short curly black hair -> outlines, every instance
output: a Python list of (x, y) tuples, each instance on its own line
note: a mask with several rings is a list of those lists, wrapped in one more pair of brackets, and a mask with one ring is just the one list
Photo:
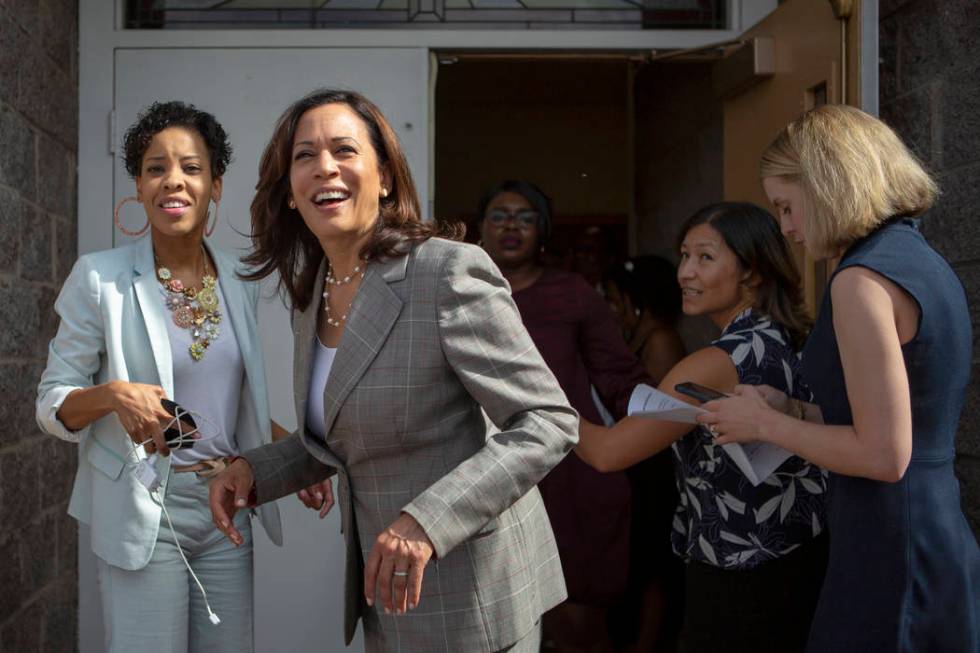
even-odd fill
[(212, 177), (221, 178), (232, 158), (232, 149), (225, 130), (212, 114), (199, 110), (193, 105), (178, 101), (155, 102), (140, 112), (135, 123), (126, 132), (124, 140), (125, 164), (127, 172), (134, 179), (140, 174), (143, 158), (152, 140), (153, 136), (167, 128), (176, 126), (192, 128), (200, 134), (208, 150)]

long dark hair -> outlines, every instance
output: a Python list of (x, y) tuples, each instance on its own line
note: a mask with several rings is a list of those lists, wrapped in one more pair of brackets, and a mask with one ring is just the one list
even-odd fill
[(260, 160), (259, 179), (251, 206), (252, 239), (255, 250), (241, 260), (256, 269), (242, 277), (248, 280), (259, 280), (278, 270), (280, 277), (280, 290), (289, 295), (293, 309), (304, 311), (311, 301), (315, 278), (324, 255), (320, 244), (297, 213), (287, 205), (290, 188), (289, 175), (293, 142), (299, 121), (307, 111), (326, 104), (344, 104), (360, 117), (368, 132), (379, 162), (392, 175), (388, 197), (380, 199), (379, 210), (380, 223), (360, 252), (361, 257), (378, 260), (407, 254), (412, 245), (437, 235), (457, 239), (461, 237), (461, 226), (454, 224), (435, 224), (422, 221), (419, 201), (408, 164), (395, 133), (376, 105), (357, 92), (331, 89), (319, 89), (294, 102), (280, 117)]
[(795, 348), (801, 348), (812, 324), (804, 303), (801, 279), (786, 241), (781, 233), (776, 219), (766, 210), (752, 203), (723, 202), (704, 207), (689, 218), (682, 226), (678, 240), (678, 247), (692, 228), (702, 224), (709, 224), (721, 235), (727, 246), (735, 255), (742, 269), (758, 277), (754, 307), (785, 327)]

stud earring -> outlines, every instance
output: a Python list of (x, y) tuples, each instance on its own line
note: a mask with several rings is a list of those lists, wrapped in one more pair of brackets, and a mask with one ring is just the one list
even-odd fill
[(289, 208), (295, 210), (296, 208), (296, 204), (292, 197), (290, 197), (287, 203)]
[(389, 193), (387, 188), (382, 187), (381, 190), (380, 194), (381, 198), (387, 198), (387, 197)]
[(150, 225), (148, 217), (146, 224), (140, 229), (136, 231), (130, 230), (124, 227), (121, 222), (120, 213), (122, 206), (131, 201), (140, 203), (140, 200), (136, 197), (132, 196), (128, 196), (121, 199), (116, 205), (114, 209), (114, 222), (119, 231), (126, 235), (133, 237), (138, 237), (142, 235), (146, 232)]

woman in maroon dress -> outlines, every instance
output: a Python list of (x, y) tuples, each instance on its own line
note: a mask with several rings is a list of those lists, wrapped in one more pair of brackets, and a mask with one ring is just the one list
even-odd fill
[[(590, 390), (594, 387), (605, 406), (618, 420), (625, 415), (631, 390), (640, 382), (652, 383), (641, 365), (626, 347), (612, 313), (592, 287), (577, 274), (542, 267), (539, 257), (551, 231), (550, 204), (546, 196), (531, 183), (507, 180), (486, 192), (479, 206), (481, 243), (511, 285), (512, 293), (527, 330), (573, 406), (586, 420), (602, 422)], [(626, 590), (629, 570), (630, 485), (625, 473), (599, 474), (575, 456), (567, 456), (539, 485), (555, 532), (569, 595), (568, 601), (544, 615), (544, 640), (552, 640), (560, 651), (612, 651), (612, 644), (607, 626), (607, 611)]]

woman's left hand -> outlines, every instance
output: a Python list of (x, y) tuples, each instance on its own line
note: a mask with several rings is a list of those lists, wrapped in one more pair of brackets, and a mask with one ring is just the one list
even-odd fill
[(721, 445), (736, 442), (748, 442), (766, 440), (766, 430), (764, 426), (773, 415), (778, 414), (767, 402), (765, 397), (757, 388), (747, 385), (737, 385), (733, 391), (733, 395), (727, 398), (707, 402), (701, 407), (709, 412), (697, 416), (697, 422), (707, 426), (709, 431), (716, 436), (716, 443)]
[(404, 513), (377, 537), (365, 565), (365, 599), (369, 606), (374, 604), (377, 589), (380, 585), (380, 601), (386, 614), (396, 613), (400, 614), (418, 606), (425, 567), (434, 553), (434, 547), (425, 532), (412, 516)]
[(335, 503), (332, 488), (332, 479), (328, 478), (320, 482), (314, 484), (297, 492), (296, 495), (303, 504), (308, 508), (319, 511), (319, 518), (322, 519), (327, 515)]

